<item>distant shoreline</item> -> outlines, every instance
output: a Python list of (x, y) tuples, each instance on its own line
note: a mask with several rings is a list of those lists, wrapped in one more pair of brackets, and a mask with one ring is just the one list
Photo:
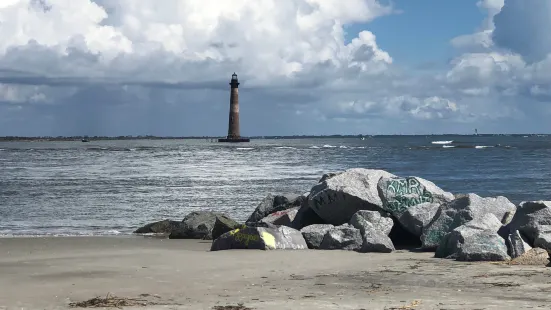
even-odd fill
[[(42, 137), (38, 136), (34, 137), (18, 136), (4, 136), (0, 138), (0, 142), (19, 141), (37, 142), (40, 141), (80, 141), (84, 139), (91, 141), (125, 140), (201, 140), (218, 139), (224, 137), (218, 136), (182, 136), (178, 137), (166, 136), (85, 136), (64, 136), (52, 137), (46, 136)], [(359, 138), (364, 137), (368, 138), (379, 137), (402, 137), (406, 136), (411, 137), (434, 136), (478, 136), (482, 137), (501, 136), (547, 136), (551, 134), (530, 134), (480, 134), (476, 135), (472, 134), (418, 134), (410, 135), (404, 134), (382, 135), (304, 135), (282, 136), (250, 136), (246, 138), (255, 139), (313, 139), (336, 138)]]

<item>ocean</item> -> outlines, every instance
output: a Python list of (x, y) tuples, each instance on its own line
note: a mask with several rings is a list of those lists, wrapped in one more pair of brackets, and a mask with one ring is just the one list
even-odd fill
[(474, 193), (484, 196), (504, 195), (515, 203), (527, 200), (551, 200), (551, 136), (545, 135), (511, 136), (377, 136), (361, 138), (260, 139), (244, 144), (225, 144), (201, 140), (127, 140), (43, 142), (0, 142), (0, 236), (7, 237), (18, 236), (127, 235), (141, 225), (166, 218), (180, 220), (190, 211), (211, 210), (223, 212), (239, 220), (245, 220), (266, 194), (301, 194), (308, 191), (324, 173), (359, 167), (385, 170), (400, 176), (418, 176), (432, 181), (442, 188), (453, 193)]

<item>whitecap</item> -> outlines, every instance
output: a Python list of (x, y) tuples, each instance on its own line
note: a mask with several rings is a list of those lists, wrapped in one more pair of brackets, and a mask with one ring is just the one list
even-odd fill
[(449, 145), (443, 145), (443, 148), (455, 148), (455, 146)]
[(344, 149), (349, 148), (346, 146), (339, 146), (339, 148)]
[(244, 147), (240, 148), (235, 148), (238, 150), (252, 150), (255, 148), (249, 147)]
[(316, 146), (312, 146), (309, 148), (314, 149), (318, 149), (321, 147)]
[(323, 148), (336, 148), (336, 146), (325, 144), (327, 145), (323, 145)]
[(281, 146), (277, 147), (274, 148), (278, 149), (297, 149), (294, 147), (284, 146)]
[(450, 144), (454, 142), (455, 141), (451, 140), (449, 141), (433, 141), (430, 143), (435, 144)]
[(475, 146), (475, 149), (492, 148), (494, 146)]

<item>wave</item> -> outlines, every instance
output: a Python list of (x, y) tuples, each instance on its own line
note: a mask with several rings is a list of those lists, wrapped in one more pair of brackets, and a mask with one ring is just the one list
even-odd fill
[(495, 146), (485, 146), (483, 145), (481, 146), (478, 145), (473, 148), (478, 149), (489, 148), (493, 148)]
[(74, 232), (59, 232), (37, 231), (26, 231), (14, 232), (4, 230), (6, 231), (0, 231), (0, 238), (29, 238), (52, 237), (85, 237), (108, 236), (116, 236), (131, 235), (131, 232), (127, 232), (125, 233), (117, 230), (113, 230), (88, 232), (84, 231)]
[(441, 147), (446, 148), (455, 148), (455, 146), (451, 145), (444, 145)]
[(341, 146), (343, 145), (339, 146), (339, 148), (343, 149), (347, 149), (349, 147), (345, 146)]
[(278, 149), (297, 149), (294, 147), (284, 146), (281, 146), (277, 147), (274, 148)]
[(326, 144), (327, 145), (323, 145), (323, 148), (336, 148), (337, 146), (330, 145)]
[(442, 145), (450, 144), (454, 142), (453, 140), (448, 140), (450, 141), (433, 141), (430, 143), (435, 144), (444, 144)]
[(321, 147), (315, 146), (312, 146), (308, 148), (312, 149), (318, 149)]
[(249, 147), (240, 147), (236, 148), (236, 150), (252, 150), (255, 148)]

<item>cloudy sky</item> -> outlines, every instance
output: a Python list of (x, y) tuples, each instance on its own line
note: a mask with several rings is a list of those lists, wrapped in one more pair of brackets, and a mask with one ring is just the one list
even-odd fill
[(0, 0), (0, 135), (134, 135), (145, 134), (178, 136), (193, 135), (226, 135), (229, 104), (229, 80), (234, 70), (240, 78), (241, 131), (243, 135), (472, 133), (476, 127), (480, 133), (542, 133), (551, 131), (551, 0), (224, 0)]

